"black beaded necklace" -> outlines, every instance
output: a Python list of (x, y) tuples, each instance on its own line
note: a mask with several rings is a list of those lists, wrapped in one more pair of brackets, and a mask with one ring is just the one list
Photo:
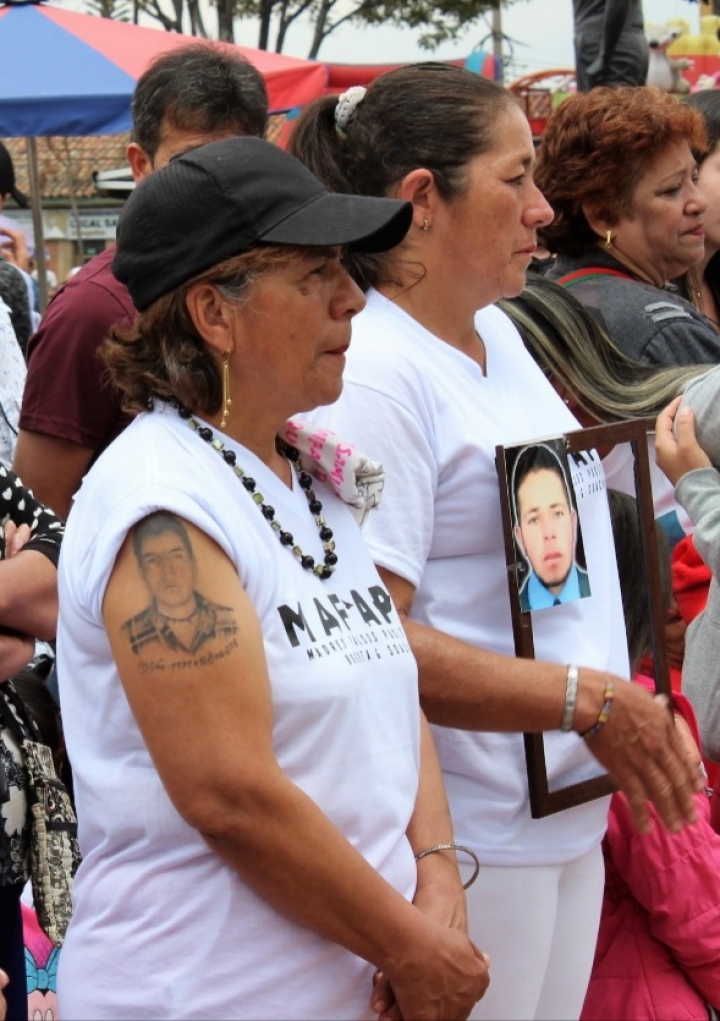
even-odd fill
[(180, 417), (186, 420), (199, 436), (215, 450), (236, 475), (271, 527), (277, 534), (281, 544), (289, 548), (304, 569), (310, 571), (322, 580), (328, 580), (335, 570), (338, 561), (332, 532), (322, 514), (322, 504), (312, 488), (312, 478), (303, 470), (297, 449), (278, 440), (278, 449), (292, 465), (297, 475), (299, 485), (304, 492), (311, 512), (315, 518), (324, 552), (324, 564), (316, 564), (313, 557), (303, 552), (291, 533), (285, 530), (275, 516), (275, 509), (265, 502), (264, 495), (256, 490), (256, 481), (248, 476), (237, 462), (235, 452), (225, 449), (223, 441), (215, 437), (212, 429), (196, 420), (190, 411), (174, 401), (172, 406), (176, 408)]

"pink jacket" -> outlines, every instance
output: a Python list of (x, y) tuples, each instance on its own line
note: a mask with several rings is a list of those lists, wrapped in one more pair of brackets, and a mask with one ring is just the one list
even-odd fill
[[(606, 868), (606, 884), (596, 955), (580, 1021), (708, 1021), (707, 1003), (720, 1008), (720, 837), (710, 825), (710, 800), (705, 794), (696, 795), (699, 822), (673, 836), (655, 817), (651, 834), (640, 834), (635, 827), (625, 795), (617, 793), (612, 796), (608, 829), (603, 845)], [(693, 727), (692, 711), (683, 696), (675, 695), (677, 709)]]

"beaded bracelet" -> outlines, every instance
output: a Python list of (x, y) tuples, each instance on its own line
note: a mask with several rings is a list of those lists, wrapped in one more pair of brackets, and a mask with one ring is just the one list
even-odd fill
[(434, 845), (424, 850), (415, 855), (415, 861), (418, 862), (423, 858), (434, 853), (445, 850), (452, 850), (465, 853), (473, 860), (474, 866), (473, 874), (467, 882), (463, 884), (463, 889), (466, 890), (473, 885), (479, 875), (480, 867), (480, 862), (479, 858), (475, 852), (466, 846), (452, 843)]
[(615, 695), (615, 690), (613, 684), (609, 682), (606, 686), (604, 696), (605, 700), (597, 721), (593, 726), (581, 733), (582, 738), (591, 739), (597, 735), (608, 720), (612, 706), (612, 702)]
[(567, 665), (567, 678), (565, 699), (565, 703), (561, 726), (561, 731), (566, 732), (571, 732), (576, 708), (578, 689), (578, 668), (573, 665)]

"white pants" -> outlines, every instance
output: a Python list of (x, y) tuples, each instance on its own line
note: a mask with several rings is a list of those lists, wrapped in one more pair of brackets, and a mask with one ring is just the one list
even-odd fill
[(554, 866), (503, 867), (483, 866), (477, 881), (467, 892), (470, 937), (491, 959), (489, 989), (469, 1017), (486, 1021), (577, 1021), (582, 1008), (592, 966), (599, 924), (604, 884), (604, 865), (600, 846), (583, 857), (567, 864)]

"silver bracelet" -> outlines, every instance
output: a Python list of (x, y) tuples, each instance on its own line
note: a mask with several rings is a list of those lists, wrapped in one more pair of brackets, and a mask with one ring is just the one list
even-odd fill
[(415, 861), (418, 862), (423, 858), (434, 853), (445, 850), (451, 850), (464, 853), (472, 859), (474, 864), (474, 870), (472, 876), (467, 882), (463, 884), (463, 889), (466, 890), (473, 885), (479, 875), (480, 867), (480, 862), (479, 858), (475, 852), (466, 846), (452, 843), (434, 845), (424, 850), (415, 855)]
[(565, 699), (565, 703), (561, 726), (561, 731), (568, 732), (572, 730), (576, 707), (578, 690), (578, 668), (573, 665), (567, 665), (567, 678)]

